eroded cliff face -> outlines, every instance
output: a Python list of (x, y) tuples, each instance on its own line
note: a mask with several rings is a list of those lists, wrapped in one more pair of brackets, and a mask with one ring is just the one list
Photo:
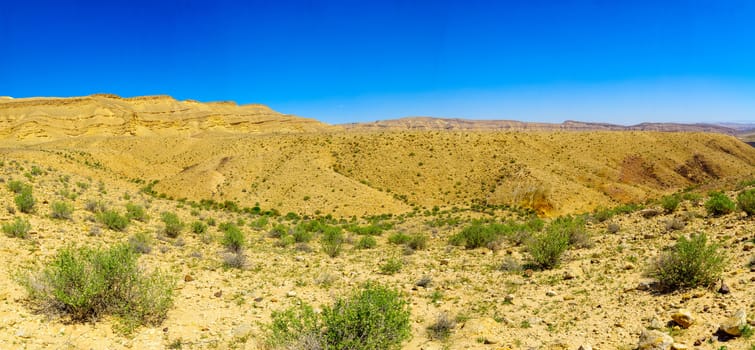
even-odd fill
[(203, 103), (191, 100), (179, 101), (169, 96), (149, 96), (129, 98), (121, 98), (115, 95), (100, 94), (85, 97), (63, 98), (46, 98), (0, 99), (0, 137), (12, 142), (31, 143), (49, 141), (63, 138), (93, 135), (100, 136), (117, 136), (192, 135), (205, 132), (223, 132), (246, 133), (319, 131), (335, 128), (314, 120), (279, 113), (263, 105), (238, 105), (232, 102), (221, 102)]

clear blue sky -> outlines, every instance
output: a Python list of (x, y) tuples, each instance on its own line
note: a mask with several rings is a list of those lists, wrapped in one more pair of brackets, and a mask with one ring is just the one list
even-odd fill
[(629, 124), (644, 121), (726, 121), (755, 122), (755, 0), (617, 1), (606, 0), (434, 1), (134, 1), (24, 1), (0, 0), (0, 96), (74, 96), (105, 92), (128, 96), (166, 93), (179, 99), (220, 100), (267, 104), (281, 112), (315, 118), (332, 123), (384, 119), (419, 115), (560, 122), (569, 119)]

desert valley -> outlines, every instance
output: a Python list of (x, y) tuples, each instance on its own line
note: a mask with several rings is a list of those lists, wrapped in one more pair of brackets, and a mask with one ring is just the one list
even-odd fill
[[(74, 98), (0, 98), (0, 241), (0, 348), (6, 349), (391, 349), (755, 349), (755, 153), (753, 129), (703, 124), (642, 124), (631, 127), (575, 122), (556, 124), (421, 118), (337, 125), (277, 112), (265, 106), (176, 100), (168, 96), (123, 97), (101, 94)], [(119, 273), (134, 273), (124, 280), (109, 281)]]

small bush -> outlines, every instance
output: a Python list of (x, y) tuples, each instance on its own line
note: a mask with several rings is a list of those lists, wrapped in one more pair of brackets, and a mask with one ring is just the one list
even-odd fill
[(705, 207), (709, 214), (716, 216), (724, 215), (730, 213), (734, 211), (736, 207), (735, 203), (731, 200), (728, 196), (721, 192), (714, 192), (710, 194), (709, 200), (705, 202)]
[(164, 212), (161, 214), (161, 218), (164, 224), (164, 233), (169, 237), (174, 238), (178, 237), (184, 226), (183, 222), (181, 221), (175, 213), (169, 212)]
[(456, 324), (455, 319), (451, 318), (445, 313), (442, 313), (438, 315), (435, 323), (428, 327), (428, 332), (431, 339), (444, 340), (448, 338)]
[(72, 204), (66, 202), (60, 201), (56, 201), (51, 204), (51, 217), (57, 219), (64, 219), (69, 220), (72, 218), (72, 214), (74, 209)]
[(101, 213), (106, 211), (107, 207), (103, 201), (99, 200), (88, 200), (85, 205), (85, 209), (95, 214)]
[(108, 249), (72, 248), (63, 248), (56, 255), (41, 271), (32, 272), (19, 280), (26, 289), (31, 300), (43, 309), (54, 310), (68, 316), (74, 321), (87, 321), (96, 319), (107, 314), (115, 315), (130, 325), (157, 325), (164, 319), (168, 310), (172, 306), (173, 289), (174, 283), (165, 275), (160, 273), (146, 274), (137, 266), (138, 255), (127, 245), (121, 244)]
[(204, 222), (200, 221), (194, 221), (191, 225), (191, 229), (193, 233), (198, 234), (203, 234), (207, 232), (208, 226)]
[(454, 245), (462, 245), (467, 249), (474, 249), (480, 247), (485, 247), (490, 243), (497, 239), (498, 235), (493, 225), (485, 225), (476, 223), (466, 227), (460, 232), (450, 238), (450, 243)]
[(745, 212), (749, 216), (755, 215), (755, 189), (751, 189), (744, 191), (740, 192), (737, 197), (737, 201), (739, 208)]
[(7, 186), (9, 190), (16, 194), (20, 194), (25, 188), (29, 188), (30, 186), (26, 184), (25, 185), (22, 181), (16, 180), (12, 180), (8, 182)]
[(152, 244), (153, 240), (147, 232), (138, 232), (129, 238), (128, 242), (130, 247), (136, 252), (142, 254), (149, 254), (152, 249)]
[(726, 264), (725, 255), (720, 251), (717, 244), (709, 244), (706, 234), (700, 234), (692, 235), (689, 239), (683, 236), (679, 238), (676, 244), (669, 251), (662, 253), (651, 267), (649, 273), (651, 277), (656, 278), (665, 290), (670, 291), (686, 288), (692, 288), (700, 286), (711, 286), (720, 279)]
[(281, 224), (277, 224), (269, 231), (268, 236), (272, 238), (279, 238), (284, 235), (288, 233), (288, 229), (285, 225)]
[(247, 261), (246, 260), (246, 255), (241, 250), (237, 252), (230, 252), (223, 255), (223, 265), (228, 268), (232, 268), (243, 269), (246, 265)]
[(372, 236), (363, 236), (358, 240), (356, 244), (356, 248), (361, 249), (371, 249), (376, 247), (377, 243), (376, 239)]
[(555, 229), (549, 229), (544, 232), (534, 236), (528, 243), (527, 249), (532, 259), (533, 264), (538, 267), (544, 269), (549, 269), (557, 266), (560, 262), (562, 254), (569, 248), (569, 235), (566, 231)]
[(666, 213), (673, 213), (677, 208), (680, 203), (680, 197), (677, 195), (672, 195), (668, 196), (662, 197), (660, 202), (662, 207)]
[(398, 244), (396, 245), (404, 244), (408, 243), (411, 239), (411, 236), (408, 235), (400, 232), (398, 232), (391, 234), (388, 238), (388, 242), (392, 244)]
[(324, 308), (322, 315), (325, 327), (324, 336), (326, 343), (336, 350), (354, 349), (399, 349), (402, 342), (410, 337), (410, 316), (409, 303), (396, 291), (377, 284), (368, 283), (359, 291), (353, 294), (349, 298), (337, 300), (333, 306)]
[(340, 254), (344, 240), (343, 234), (340, 228), (332, 227), (333, 228), (326, 229), (323, 233), (321, 239), (321, 244), (323, 249), (329, 256), (334, 257), (338, 256)]
[(239, 227), (233, 224), (225, 226), (223, 230), (224, 234), (222, 241), (223, 246), (230, 251), (234, 252), (238, 252), (242, 251), (245, 244), (245, 238), (243, 233)]
[(296, 243), (305, 243), (311, 241), (311, 240), (313, 236), (312, 232), (309, 231), (300, 226), (297, 226), (294, 230), (294, 231), (292, 235)]
[(548, 230), (553, 231), (559, 231), (568, 236), (569, 246), (577, 248), (589, 248), (593, 246), (593, 243), (585, 227), (585, 221), (583, 217), (577, 216), (564, 216), (556, 219), (548, 225)]
[(9, 223), (5, 223), (2, 225), (2, 229), (5, 234), (10, 237), (27, 238), (28, 234), (31, 229), (31, 224), (26, 220), (19, 217), (16, 217), (13, 222)]
[(127, 203), (125, 207), (126, 207), (126, 217), (130, 220), (134, 220), (142, 222), (145, 222), (149, 219), (143, 207), (139, 205), (132, 203)]
[(403, 266), (403, 262), (400, 259), (396, 258), (389, 258), (384, 264), (380, 266), (380, 272), (383, 274), (388, 275), (392, 275), (400, 271)]
[(97, 220), (108, 228), (115, 231), (124, 231), (129, 224), (129, 220), (114, 210), (108, 210), (101, 213), (97, 214)]
[(20, 211), (23, 213), (29, 213), (33, 212), (36, 204), (36, 201), (32, 194), (32, 190), (31, 187), (25, 187), (15, 198), (15, 202), (18, 209)]
[(407, 246), (414, 250), (423, 250), (427, 248), (427, 246), (428, 236), (423, 234), (416, 234), (411, 236), (411, 238), (408, 243), (407, 241)]
[(268, 327), (267, 345), (273, 348), (355, 350), (399, 349), (402, 342), (410, 337), (410, 315), (409, 304), (398, 292), (374, 283), (368, 283), (347, 298), (337, 300), (333, 306), (325, 307), (321, 314), (315, 313), (311, 306), (301, 303), (281, 312), (273, 312), (272, 322)]

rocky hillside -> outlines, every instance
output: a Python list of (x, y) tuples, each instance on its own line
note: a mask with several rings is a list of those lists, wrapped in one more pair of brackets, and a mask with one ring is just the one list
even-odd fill
[(149, 96), (129, 98), (121, 98), (115, 95), (101, 94), (84, 97), (64, 98), (0, 98), (0, 137), (11, 142), (34, 143), (70, 137), (93, 136), (124, 136), (189, 135), (205, 132), (241, 132), (245, 133), (318, 131), (333, 128), (316, 121), (278, 113), (263, 105), (238, 105), (233, 102), (222, 102), (202, 103), (190, 100), (178, 101), (168, 96)]

